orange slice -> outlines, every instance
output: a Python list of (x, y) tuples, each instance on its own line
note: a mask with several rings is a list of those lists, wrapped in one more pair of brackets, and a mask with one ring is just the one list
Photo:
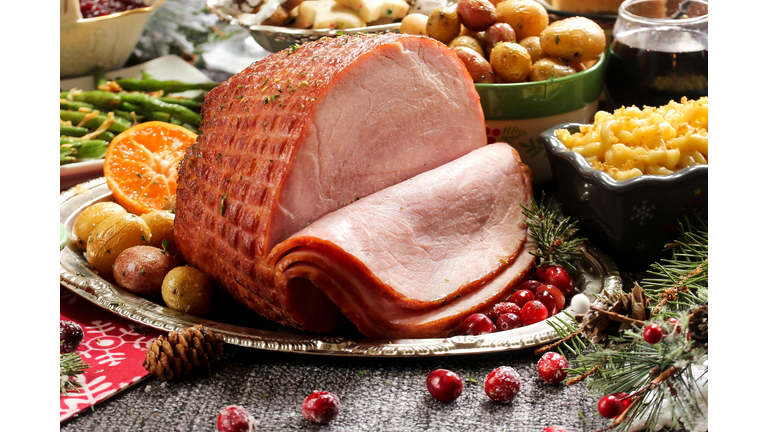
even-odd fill
[(119, 134), (111, 141), (104, 159), (104, 174), (115, 201), (130, 212), (139, 215), (155, 210), (170, 210), (174, 208), (178, 176), (178, 167), (186, 148), (196, 141), (197, 135), (184, 127), (159, 121), (152, 121), (136, 125)]

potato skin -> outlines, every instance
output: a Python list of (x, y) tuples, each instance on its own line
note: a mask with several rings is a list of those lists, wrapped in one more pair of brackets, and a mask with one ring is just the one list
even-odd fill
[(404, 17), (401, 22), (400, 33), (406, 34), (417, 35), (428, 35), (426, 30), (428, 18), (428, 16), (423, 14), (415, 13), (411, 13)]
[(86, 258), (90, 265), (95, 268), (99, 275), (109, 280), (113, 279), (112, 267), (119, 254), (130, 247), (149, 244), (150, 232), (146, 223), (137, 215), (127, 213), (114, 215), (99, 223), (93, 231), (88, 241), (86, 251)]
[(172, 256), (161, 249), (151, 246), (145, 246), (141, 245), (128, 248), (118, 255), (113, 268), (113, 277), (118, 286), (134, 294), (145, 296), (160, 296), (163, 281), (168, 272), (172, 269), (179, 266), (179, 262)]
[(595, 59), (602, 53), (606, 45), (605, 33), (600, 26), (590, 19), (583, 17), (572, 17), (554, 22), (543, 31), (540, 36), (542, 49), (551, 57), (561, 58), (567, 61), (583, 62)]
[(477, 52), (483, 57), (483, 49), (481, 43), (476, 39), (470, 36), (458, 36), (448, 44), (449, 48), (465, 47)]
[(514, 29), (509, 24), (503, 23), (495, 23), (486, 30), (484, 34), (485, 50), (485, 56), (489, 57), (492, 50), (495, 45), (500, 42), (516, 42), (516, 35)]
[(474, 31), (483, 31), (493, 24), (497, 22), (495, 6), (488, 0), (458, 0), (457, 5), (457, 12), (463, 25), (468, 29)]
[(210, 311), (212, 304), (212, 284), (205, 275), (201, 271), (189, 266), (181, 266), (170, 270), (163, 281), (162, 286), (162, 297), (168, 307), (173, 310), (186, 313), (197, 316), (202, 316), (206, 314)]
[(543, 58), (535, 62), (532, 66), (529, 76), (530, 81), (542, 81), (547, 80), (551, 77), (558, 78), (570, 75), (577, 72), (571, 65), (559, 59), (548, 58)]
[(163, 248), (163, 240), (166, 240), (166, 249), (172, 254), (177, 254), (178, 250), (176, 246), (174, 234), (175, 215), (169, 211), (161, 210), (157, 210), (140, 215), (149, 228), (151, 233), (149, 245), (161, 249)]
[(532, 65), (530, 57), (526, 49), (516, 43), (507, 42), (503, 42), (498, 44), (491, 50), (490, 63), (497, 78), (497, 82), (515, 83), (524, 82), (528, 76)]
[(75, 221), (72, 231), (75, 246), (82, 251), (86, 250), (87, 242), (92, 232), (97, 225), (109, 217), (118, 214), (125, 214), (128, 212), (121, 206), (114, 202), (99, 202), (89, 206), (82, 211)]
[(428, 18), (427, 25), (427, 35), (447, 45), (452, 40), (458, 36), (461, 30), (461, 23), (456, 8), (446, 7), (438, 7), (431, 12)]
[(547, 53), (541, 48), (540, 38), (537, 36), (530, 36), (519, 41), (519, 44), (524, 47), (528, 51), (531, 58), (532, 64), (543, 58), (547, 57)]
[(503, 22), (509, 24), (515, 31), (518, 41), (530, 36), (538, 36), (549, 25), (549, 16), (545, 8), (540, 4), (533, 0), (504, 0), (496, 5), (497, 15), (497, 22)]
[(459, 46), (452, 49), (464, 64), (473, 80), (476, 83), (496, 83), (495, 75), (489, 62), (481, 54), (476, 51), (466, 47)]

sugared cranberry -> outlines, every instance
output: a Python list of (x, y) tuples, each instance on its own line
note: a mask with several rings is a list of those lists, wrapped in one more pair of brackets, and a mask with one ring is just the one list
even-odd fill
[(546, 306), (539, 301), (535, 300), (532, 300), (523, 306), (521, 313), (521, 318), (524, 325), (529, 325), (548, 319), (548, 312)]
[(82, 327), (78, 324), (72, 321), (66, 320), (60, 320), (60, 353), (67, 353), (74, 352), (82, 342), (84, 335)]
[(478, 335), (487, 334), (495, 332), (495, 327), (493, 321), (486, 315), (479, 313), (475, 313), (466, 318), (463, 322), (461, 328), (462, 335)]
[(252, 432), (257, 430), (257, 422), (243, 406), (232, 405), (224, 408), (220, 411), (217, 420), (217, 428), (219, 432)]
[(484, 388), (485, 392), (491, 400), (501, 403), (509, 403), (516, 397), (520, 389), (520, 376), (514, 369), (508, 366), (502, 366), (492, 371), (486, 378), (484, 384)]
[(598, 403), (598, 411), (601, 416), (605, 418), (613, 418), (619, 415), (622, 411), (622, 404), (620, 400), (612, 394), (602, 397)]
[(554, 266), (547, 269), (544, 275), (544, 279), (541, 281), (545, 284), (550, 284), (556, 286), (567, 297), (571, 296), (574, 292), (572, 279), (565, 269), (560, 266)]
[(500, 316), (507, 313), (513, 313), (519, 316), (521, 312), (521, 307), (514, 303), (510, 302), (500, 302), (495, 305), (492, 310), (489, 314), (489, 318), (493, 321), (497, 321)]
[(542, 282), (541, 282), (537, 280), (528, 280), (520, 286), (520, 289), (524, 289), (529, 290), (535, 293), (538, 287), (542, 285)]
[(568, 366), (567, 360), (559, 353), (550, 351), (544, 354), (538, 361), (537, 366), (540, 377), (546, 382), (550, 384), (557, 384), (563, 381), (567, 375), (565, 370)]
[(147, 7), (147, 5), (138, 0), (80, 0), (80, 6), (81, 12), (84, 18), (88, 18), (112, 14), (113, 13), (121, 12), (134, 9)]
[(542, 432), (567, 432), (566, 428), (565, 428), (561, 426), (550, 426), (543, 430), (545, 431)]
[(670, 328), (675, 330), (676, 334), (681, 334), (683, 329), (681, 325), (679, 324), (679, 320), (675, 318), (671, 317), (666, 320), (666, 321), (669, 325)]
[(333, 420), (338, 416), (340, 409), (340, 402), (338, 398), (331, 393), (323, 391), (315, 391), (305, 399), (302, 405), (302, 415), (307, 420), (315, 423), (326, 424)]
[(661, 341), (663, 334), (663, 330), (659, 325), (655, 324), (649, 324), (644, 330), (643, 336), (645, 341), (650, 344), (655, 344)]
[(540, 291), (534, 295), (534, 300), (541, 302), (545, 306), (547, 310), (548, 316), (552, 316), (556, 314), (559, 310), (557, 307), (557, 301), (551, 293), (547, 291)]
[(503, 331), (518, 328), (524, 325), (519, 315), (512, 313), (507, 313), (502, 315), (497, 319), (496, 326), (499, 331)]
[(536, 270), (534, 275), (536, 280), (541, 281), (539, 282), (545, 283), (544, 280), (545, 274), (548, 268), (552, 267), (548, 265), (543, 265), (536, 269)]
[(445, 403), (450, 403), (459, 397), (463, 390), (463, 383), (460, 377), (454, 372), (444, 369), (438, 369), (431, 372), (427, 378), (427, 388), (430, 394), (436, 399)]
[(542, 284), (537, 288), (535, 292), (537, 293), (542, 291), (546, 291), (550, 293), (556, 300), (557, 306), (558, 311), (563, 310), (565, 306), (565, 297), (562, 292), (558, 288), (553, 285), (547, 284)]
[(528, 302), (532, 300), (535, 295), (533, 291), (521, 289), (512, 294), (512, 295), (508, 301), (514, 303), (521, 308)]

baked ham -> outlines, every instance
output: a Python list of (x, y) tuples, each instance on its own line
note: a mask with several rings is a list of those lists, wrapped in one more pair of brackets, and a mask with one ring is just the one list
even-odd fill
[(518, 203), (528, 204), (532, 192), (529, 172), (510, 145), (487, 145), (482, 109), (473, 82), (460, 60), (444, 45), (426, 37), (388, 34), (337, 37), (295, 46), (259, 61), (208, 93), (202, 109), (203, 121), (197, 142), (188, 148), (180, 169), (176, 208), (175, 239), (185, 259), (208, 275), (221, 289), (269, 320), (302, 329), (325, 333), (349, 318), (367, 338), (419, 338), (449, 335), (473, 312), (485, 311), (507, 296), (532, 266), (534, 244), (529, 235)]

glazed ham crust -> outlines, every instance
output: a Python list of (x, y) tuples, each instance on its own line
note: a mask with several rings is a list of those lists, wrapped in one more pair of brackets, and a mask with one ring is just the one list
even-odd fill
[[(376, 331), (389, 317), (370, 315), (369, 306), (350, 307), (354, 294), (341, 298), (338, 293), (354, 293), (356, 283), (367, 286), (365, 296), (410, 300), (412, 310), (431, 311), (440, 300), (420, 298), (400, 282), (382, 281), (369, 269), (377, 264), (363, 261), (338, 246), (339, 239), (320, 232), (302, 237), (300, 247), (294, 235), (324, 217), (352, 205), (365, 215), (366, 197), (454, 161), (486, 144), (483, 114), (472, 81), (460, 61), (444, 45), (425, 37), (392, 34), (343, 37), (308, 43), (272, 55), (241, 72), (209, 93), (203, 105), (201, 132), (197, 142), (188, 148), (180, 170), (176, 209), (175, 237), (184, 258), (237, 300), (272, 321), (302, 329), (327, 332), (347, 316), (366, 336), (385, 337), (402, 333), (399, 327), (410, 317)], [(455, 323), (421, 326), (419, 338), (444, 332)], [(512, 263), (517, 260), (528, 243), (518, 238), (509, 245), (518, 252), (506, 252)], [(499, 279), (487, 273), (467, 277), (464, 289), (478, 292), (468, 280)], [(358, 275), (350, 279), (339, 271)], [(301, 256), (318, 257), (302, 261)]]

